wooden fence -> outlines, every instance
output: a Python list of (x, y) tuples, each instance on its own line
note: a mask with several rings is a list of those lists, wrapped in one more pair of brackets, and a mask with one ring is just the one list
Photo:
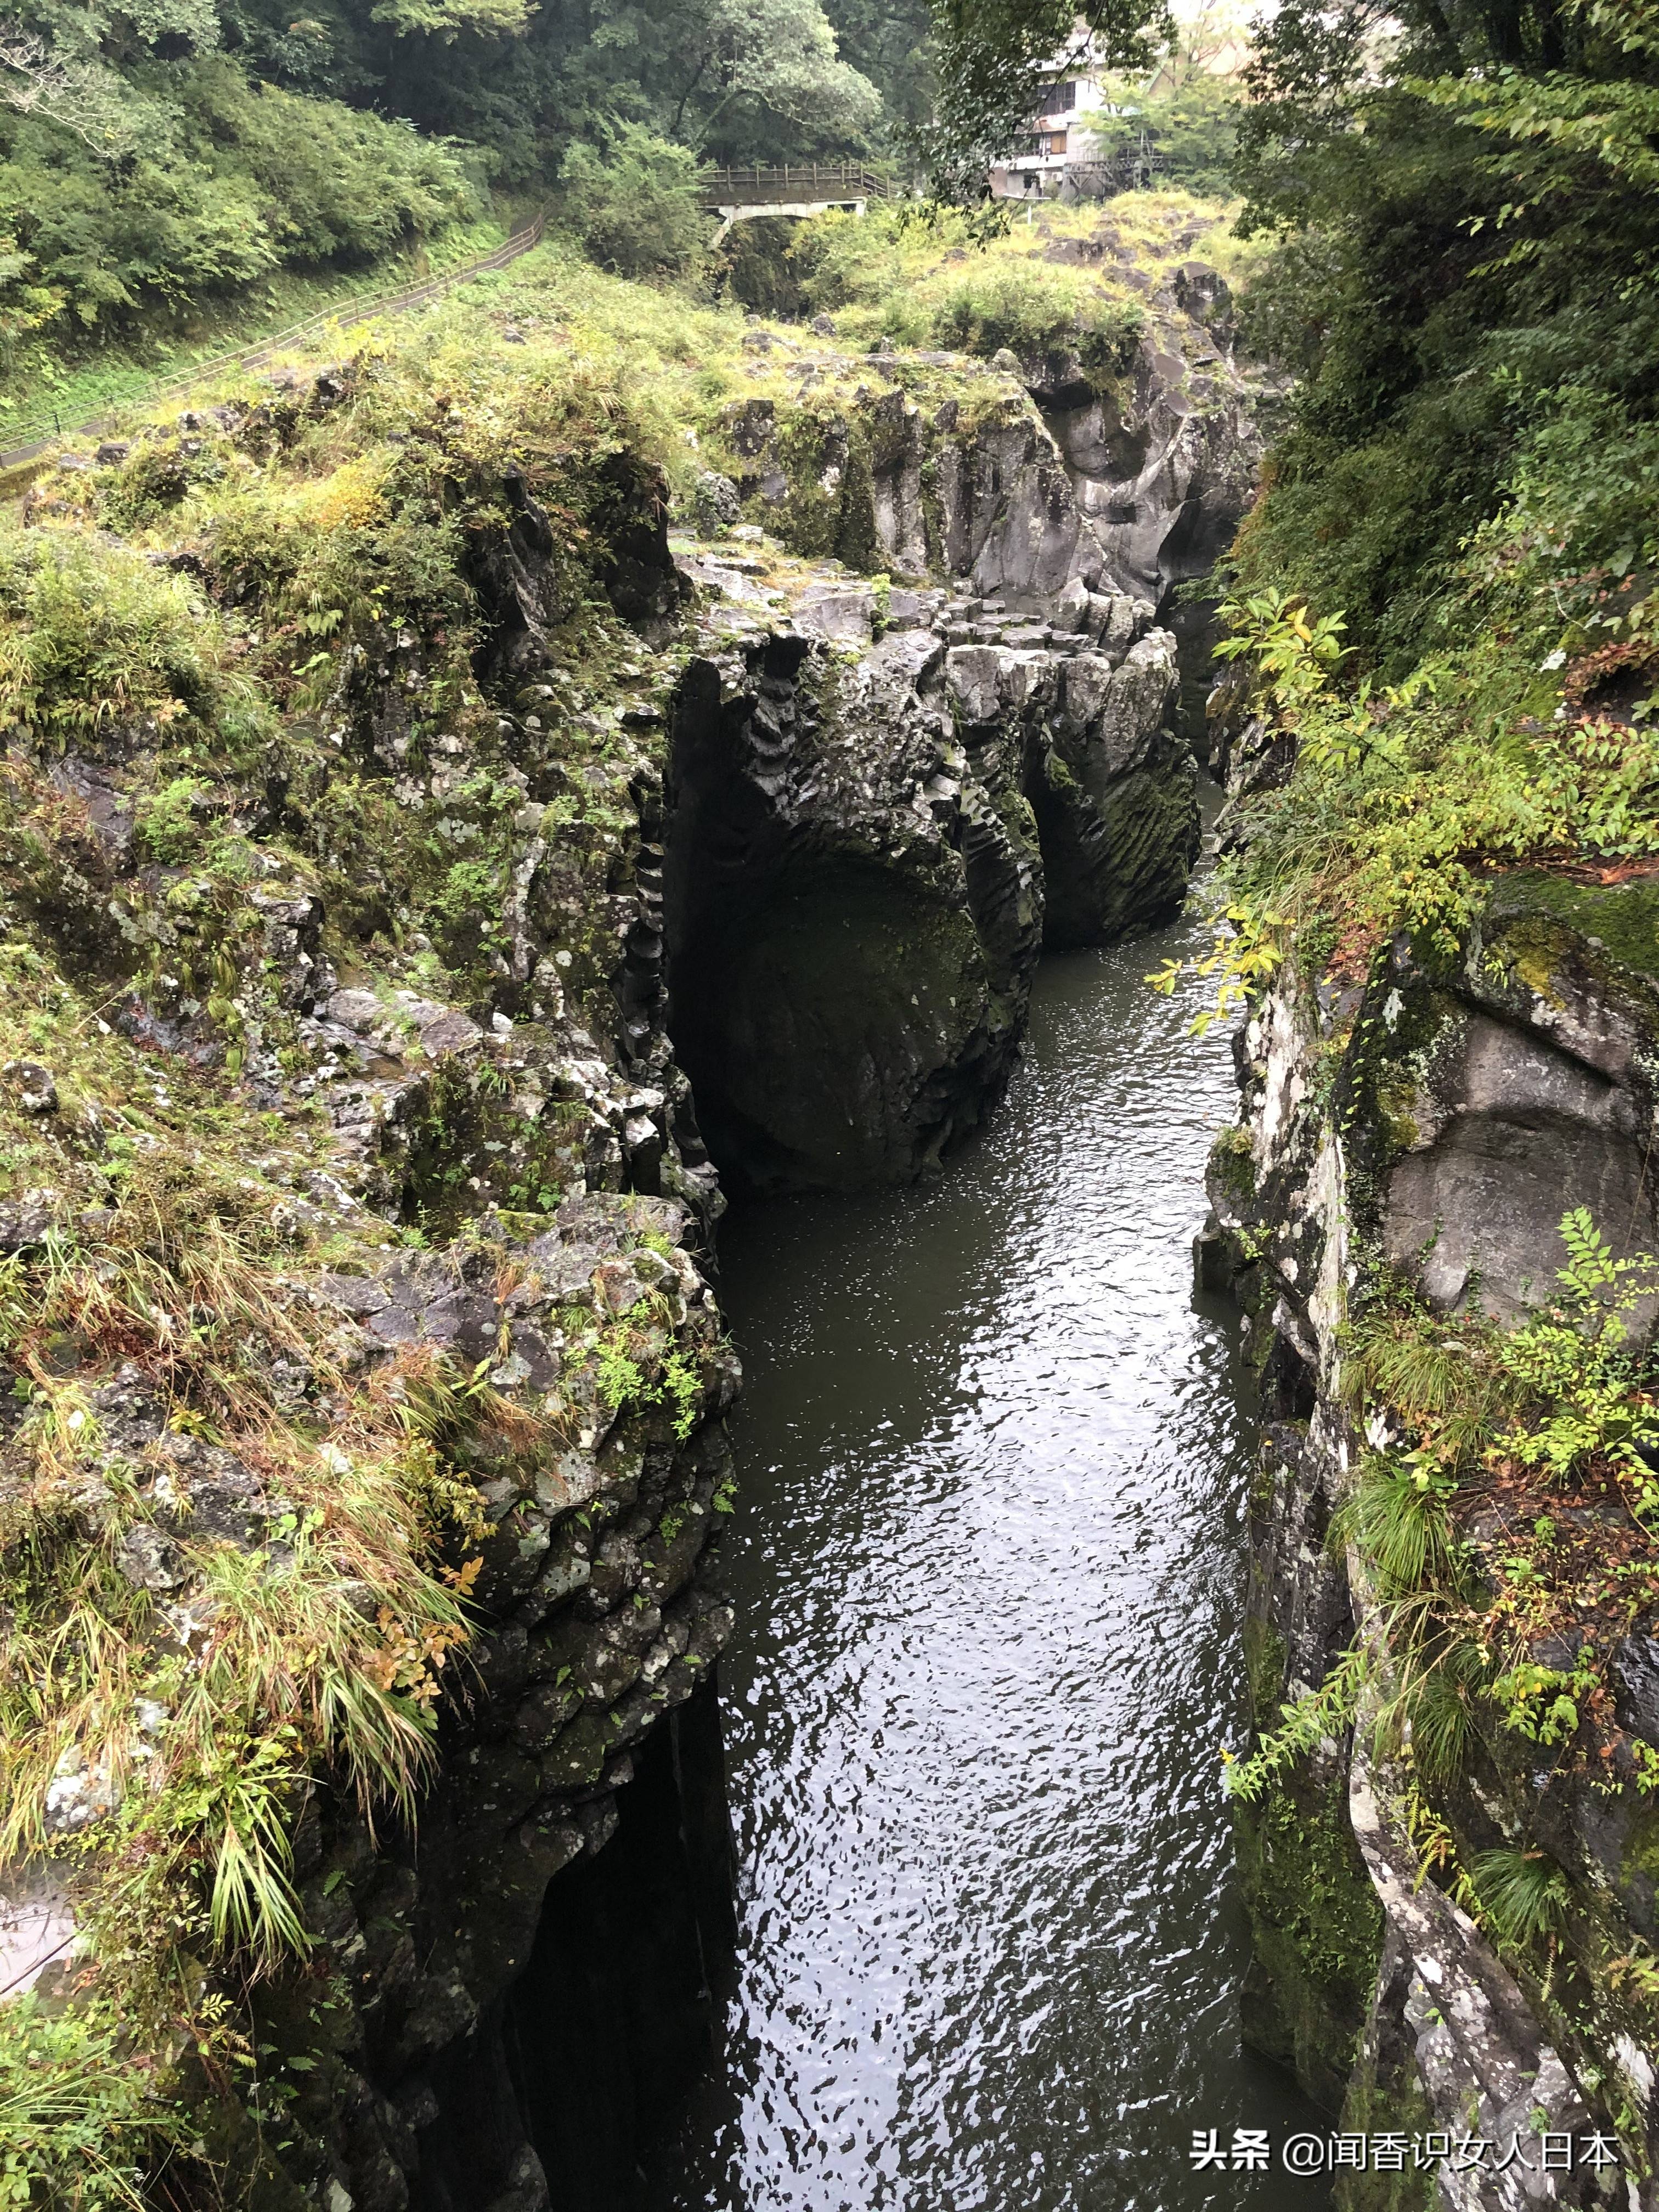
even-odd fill
[(149, 408), (237, 367), (256, 367), (331, 325), (343, 329), (426, 303), (476, 275), (506, 266), (541, 241), (548, 215), (544, 210), (491, 252), (419, 283), (349, 299), (242, 348), (203, 360), (171, 377), (155, 382), (95, 419), (66, 422), (51, 404), (34, 407), (4, 425), (7, 434), (21, 441), (0, 453), (0, 471), (21, 465), (61, 436), (96, 434), (117, 428), (126, 415)]

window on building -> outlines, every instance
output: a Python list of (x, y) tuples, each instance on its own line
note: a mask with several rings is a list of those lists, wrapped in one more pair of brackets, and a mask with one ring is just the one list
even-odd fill
[(1077, 85), (1073, 80), (1051, 84), (1046, 89), (1042, 101), (1037, 112), (1040, 116), (1049, 116), (1073, 110), (1076, 105)]

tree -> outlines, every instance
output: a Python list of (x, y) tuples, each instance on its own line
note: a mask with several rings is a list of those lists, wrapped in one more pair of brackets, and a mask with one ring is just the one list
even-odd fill
[(854, 137), (872, 127), (880, 112), (880, 97), (872, 84), (838, 58), (835, 33), (817, 0), (697, 0), (680, 12), (679, 50), (690, 71), (671, 125), (676, 135), (682, 130), (694, 93), (705, 87), (714, 101), (699, 119), (697, 136), (707, 140), (721, 113), (732, 101), (747, 98), (792, 121)]
[(39, 32), (0, 21), (0, 101), (20, 115), (39, 117), (70, 131), (100, 153), (118, 154), (131, 150), (136, 134), (121, 81), (95, 62), (66, 60)]
[(1348, 613), (1358, 641), (1402, 665), (1437, 629), (1468, 618), (1449, 584), (1476, 544), (1514, 605), (1537, 603), (1552, 621), (1659, 548), (1646, 455), (1659, 435), (1659, 248), (1651, 199), (1659, 169), (1659, 33), (1639, 0), (1415, 0), (1328, 9), (1290, 0), (1261, 36), (1239, 143), (1246, 228), (1281, 240), (1275, 316), (1320, 334), (1269, 495), (1247, 533), (1246, 562)]
[(1040, 98), (1040, 71), (1048, 64), (1080, 67), (1086, 58), (1097, 68), (1146, 72), (1175, 32), (1166, 0), (1088, 0), (1081, 10), (1070, 0), (933, 0), (939, 89), (933, 118), (915, 133), (916, 146), (937, 198), (969, 205), (985, 197), (988, 168), (1008, 153), (1030, 124)]
[(623, 125), (612, 131), (602, 149), (578, 143), (569, 152), (563, 177), (566, 218), (593, 260), (624, 276), (637, 277), (684, 272), (700, 258), (710, 226), (699, 191), (699, 165), (694, 154), (636, 125)]

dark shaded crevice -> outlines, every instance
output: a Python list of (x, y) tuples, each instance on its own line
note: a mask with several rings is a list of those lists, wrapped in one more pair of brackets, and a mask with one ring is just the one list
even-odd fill
[(793, 752), (815, 729), (816, 705), (797, 679), (806, 649), (799, 639), (773, 639), (756, 653), (744, 692), (726, 699), (712, 664), (693, 664), (675, 704), (665, 848), (664, 904), (671, 1028), (677, 1060), (690, 1078), (703, 1137), (728, 1188), (750, 1193), (808, 1187), (853, 1188), (913, 1180), (977, 1122), (1005, 1077), (1014, 1029), (994, 975), (1007, 846), (991, 823), (964, 825), (964, 884), (862, 842), (833, 818), (789, 809), (781, 798)]
[(1168, 921), (1182, 907), (1200, 842), (1200, 811), (1195, 775), (1182, 742), (1161, 730), (1153, 735), (1142, 765), (1116, 778), (1097, 778), (1091, 788), (1052, 754), (1038, 753), (1028, 762), (1024, 787), (1035, 818), (1046, 884), (1042, 949), (1049, 952), (1106, 945)]
[(635, 1753), (635, 1777), (617, 1796), (617, 1828), (607, 1843), (557, 1874), (548, 1887), (534, 1944), (524, 1969), (502, 2001), (435, 2062), (428, 2076), (435, 2109), (419, 2115), (421, 2157), (410, 2212), (639, 2212), (653, 2173), (675, 2138), (686, 2096), (719, 2054), (720, 1995), (729, 1981), (736, 1935), (732, 1845), (716, 1683), (712, 1676), (690, 1700), (665, 1717)]

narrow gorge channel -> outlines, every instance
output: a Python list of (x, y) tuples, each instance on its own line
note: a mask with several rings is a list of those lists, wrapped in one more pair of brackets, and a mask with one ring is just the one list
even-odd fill
[(1147, 968), (1198, 944), (1200, 925), (1184, 919), (1148, 939), (1047, 958), (1037, 973), (1027, 1055), (984, 1134), (919, 1187), (740, 1206), (721, 1227), (721, 1294), (747, 1376), (734, 1431), (742, 1489), (725, 1564), (739, 1627), (721, 1670), (739, 1871), (741, 1936), (721, 2072), (706, 2081), (653, 2197), (662, 2212), (805, 2212), (835, 2207), (1098, 2212), (1325, 2204), (1323, 2184), (1189, 2171), (1193, 2127), (1316, 2125), (1285, 2076), (1241, 2051), (1236, 1996), (1247, 1953), (1215, 1747), (1241, 1739), (1242, 1511), (1254, 1435), (1236, 1372), (1229, 1309), (1189, 1293), (1205, 1152), (1237, 1099), (1225, 1032), (1189, 1036), (1200, 986), (1162, 1000), (1142, 981)]

